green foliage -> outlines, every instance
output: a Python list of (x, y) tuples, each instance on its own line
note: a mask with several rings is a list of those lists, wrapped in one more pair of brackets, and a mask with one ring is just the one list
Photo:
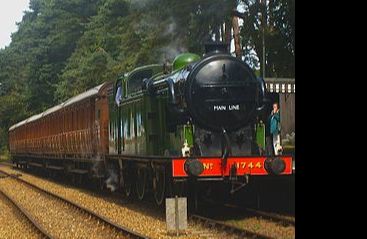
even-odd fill
[[(189, 51), (199, 54), (204, 53), (204, 43), (209, 39), (223, 40), (223, 24), (230, 22), (232, 10), (240, 3), (245, 4), (250, 11), (246, 12), (245, 24), (242, 30), (242, 41), (247, 58), (254, 59), (261, 54), (261, 45), (257, 23), (259, 10), (258, 1), (244, 0), (118, 0), (30, 0), (30, 11), (25, 12), (22, 21), (18, 23), (18, 31), (13, 34), (11, 44), (4, 49), (0, 49), (0, 149), (7, 145), (7, 131), (10, 126), (33, 114), (38, 113), (77, 94), (106, 81), (113, 80), (121, 74), (142, 65), (172, 61), (177, 54)], [(293, 67), (294, 53), (294, 0), (272, 0), (267, 10), (269, 17), (266, 33), (269, 65), (267, 71), (273, 75), (287, 76), (293, 73), (289, 71)], [(255, 49), (254, 53), (245, 49)]]
[[(266, 60), (266, 77), (294, 77), (295, 73), (294, 71), (295, 67), (294, 63), (295, 57), (295, 0), (277, 0), (267, 1), (266, 9), (264, 4), (265, 0), (241, 0), (245, 10), (243, 19), (244, 23), (241, 30), (242, 43), (244, 50), (244, 54), (246, 57), (246, 61), (258, 66), (263, 59), (263, 45), (262, 40), (264, 29)], [(252, 53), (256, 51), (256, 55)]]

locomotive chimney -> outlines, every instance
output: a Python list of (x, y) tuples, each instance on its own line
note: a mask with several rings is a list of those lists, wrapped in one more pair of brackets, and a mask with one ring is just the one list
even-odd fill
[(209, 54), (210, 53), (229, 53), (229, 45), (225, 43), (221, 42), (207, 42), (205, 45), (205, 55)]

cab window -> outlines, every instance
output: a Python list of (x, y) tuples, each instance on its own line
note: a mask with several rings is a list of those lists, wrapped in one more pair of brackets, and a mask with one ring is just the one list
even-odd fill
[(153, 70), (151, 69), (146, 69), (134, 73), (129, 77), (128, 84), (128, 93), (129, 95), (137, 92), (142, 90), (142, 84), (144, 79), (147, 78), (151, 78), (153, 74)]

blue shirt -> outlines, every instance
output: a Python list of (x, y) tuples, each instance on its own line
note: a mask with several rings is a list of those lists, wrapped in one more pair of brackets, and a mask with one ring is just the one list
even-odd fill
[(278, 134), (279, 132), (280, 115), (279, 110), (278, 112), (274, 114), (269, 116), (270, 122), (270, 133), (273, 134)]

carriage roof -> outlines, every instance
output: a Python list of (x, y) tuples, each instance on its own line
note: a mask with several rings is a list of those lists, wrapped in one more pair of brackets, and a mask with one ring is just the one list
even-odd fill
[(40, 119), (46, 116), (63, 109), (67, 107), (76, 103), (95, 96), (98, 95), (102, 87), (108, 83), (106, 82), (104, 83), (99, 85), (91, 89), (71, 98), (64, 102), (58, 105), (52, 107), (43, 112), (39, 113), (41, 114), (34, 115), (14, 125), (9, 128), (9, 132), (19, 127), (35, 121)]

